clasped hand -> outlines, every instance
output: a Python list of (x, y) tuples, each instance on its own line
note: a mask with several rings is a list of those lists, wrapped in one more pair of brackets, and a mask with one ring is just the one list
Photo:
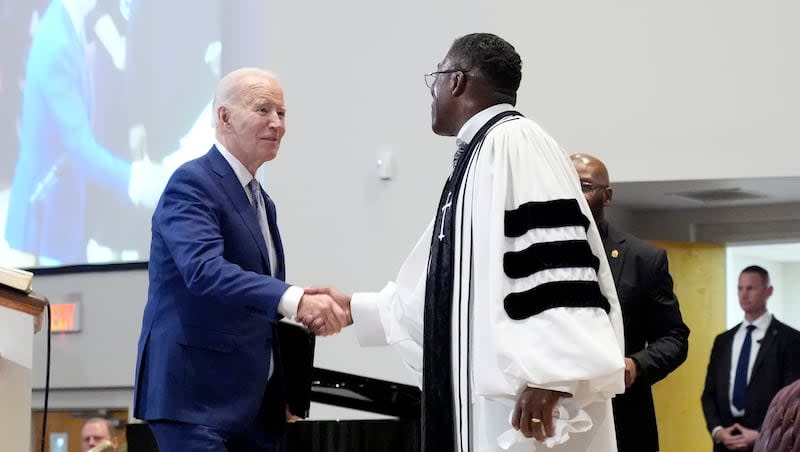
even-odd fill
[(350, 308), (350, 297), (332, 288), (313, 287), (305, 289), (299, 305), (296, 318), (314, 334), (320, 336), (328, 336), (339, 332), (343, 328), (353, 323)]
[(538, 388), (529, 387), (524, 389), (518, 398), (512, 417), (512, 426), (519, 431), (527, 438), (533, 437), (538, 441), (543, 442), (546, 438), (554, 436), (555, 431), (554, 417), (553, 413), (560, 398), (571, 398), (571, 394), (562, 392)]
[(729, 450), (750, 450), (757, 440), (759, 435), (759, 431), (747, 428), (737, 423), (733, 424), (716, 432), (714, 436), (715, 441), (722, 444)]

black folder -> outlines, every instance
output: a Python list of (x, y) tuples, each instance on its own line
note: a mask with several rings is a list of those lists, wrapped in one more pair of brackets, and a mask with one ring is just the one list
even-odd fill
[(280, 347), (280, 357), (284, 372), (286, 389), (286, 399), (291, 413), (302, 418), (308, 418), (311, 399), (311, 389), (315, 342), (315, 336), (302, 326), (297, 324), (280, 321), (277, 328)]

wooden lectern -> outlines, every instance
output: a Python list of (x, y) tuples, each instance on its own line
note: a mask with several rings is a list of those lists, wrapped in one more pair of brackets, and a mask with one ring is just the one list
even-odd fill
[(0, 286), (0, 408), (0, 438), (2, 438), (2, 449), (10, 451), (31, 451), (31, 421), (33, 338), (47, 300), (43, 297)]

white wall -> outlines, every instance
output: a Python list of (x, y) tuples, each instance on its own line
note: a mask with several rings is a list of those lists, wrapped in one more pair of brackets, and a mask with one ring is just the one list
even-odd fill
[[(493, 31), (515, 43), (525, 62), (519, 109), (542, 123), (569, 152), (586, 151), (604, 158), (618, 182), (633, 181), (799, 175), (800, 160), (785, 158), (796, 143), (789, 119), (800, 117), (800, 63), (796, 57), (798, 3), (787, 1), (574, 2), (457, 0), (386, 2), (345, 0), (333, 3), (271, 2), (260, 30), (269, 44), (263, 55), (264, 65), (282, 78), (289, 110), (286, 137), (280, 155), (265, 171), (266, 187), (278, 205), (281, 228), (288, 254), (288, 277), (294, 284), (333, 284), (346, 291), (380, 288), (392, 276), (430, 218), (452, 154), (453, 140), (430, 133), (429, 96), (421, 74), (434, 70), (455, 36), (474, 31)], [(145, 276), (141, 271), (117, 274), (85, 274), (36, 278), (36, 289), (55, 299), (76, 290), (83, 292), (84, 330), (81, 334), (53, 338), (53, 387), (131, 388), (135, 350), (145, 295)], [(359, 349), (350, 331), (338, 337), (318, 341), (317, 366), (409, 383), (410, 379), (392, 351), (385, 349)], [(378, 151), (394, 151), (396, 170), (393, 181), (378, 181), (374, 170)], [(43, 340), (37, 337), (35, 383), (43, 383)], [(228, 34), (243, 30), (229, 17)], [(261, 59), (245, 55), (248, 65)], [(81, 400), (64, 396), (66, 405)]]
[(781, 311), (781, 320), (786, 319), (785, 323), (787, 323), (796, 329), (800, 329), (800, 303), (797, 302), (800, 300), (800, 263), (787, 263), (783, 265), (785, 274), (790, 276), (784, 278), (782, 282), (785, 288), (785, 295)]
[[(144, 305), (146, 300), (147, 274), (142, 271), (123, 271), (119, 272), (97, 273), (35, 277), (33, 287), (35, 291), (47, 297), (51, 303), (77, 301), (81, 303), (81, 331), (77, 333), (54, 333), (51, 338), (51, 388), (98, 388), (131, 386), (135, 363), (136, 346)], [(47, 337), (44, 331), (35, 337), (34, 376), (34, 387), (43, 387), (45, 382), (46, 346)]]
[(800, 60), (796, 56), (796, 43), (800, 41), (800, 29), (795, 25), (800, 13), (800, 3), (789, 0), (750, 1), (746, 0), (677, 1), (552, 1), (508, 0), (494, 2), (492, 27), (517, 45), (523, 56), (526, 70), (521, 95), (523, 110), (536, 117), (570, 152), (588, 152), (605, 159), (617, 182), (779, 176), (792, 176), (800, 174), (800, 159), (792, 158), (796, 146), (795, 121), (800, 115)]

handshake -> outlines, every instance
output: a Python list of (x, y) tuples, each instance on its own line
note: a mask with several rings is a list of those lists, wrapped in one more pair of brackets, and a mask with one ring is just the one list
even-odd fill
[(328, 336), (338, 333), (345, 327), (353, 323), (350, 307), (350, 297), (332, 288), (321, 288), (314, 287), (305, 289), (297, 309), (296, 320), (301, 323), (312, 333), (318, 336)]

